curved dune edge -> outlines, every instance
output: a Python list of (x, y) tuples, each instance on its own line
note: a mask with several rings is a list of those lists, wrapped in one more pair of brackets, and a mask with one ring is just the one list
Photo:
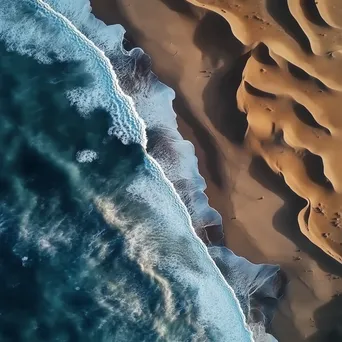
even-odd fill
[(339, 157), (342, 150), (342, 117), (340, 113), (342, 102), (342, 31), (342, 3), (335, 0), (315, 1), (282, 0), (273, 5), (271, 0), (248, 0), (244, 1), (232, 0), (186, 0), (191, 3), (214, 11), (221, 15), (230, 23), (233, 32), (242, 43), (251, 47), (251, 55), (244, 69), (242, 81), (237, 93), (237, 97), (239, 109), (246, 113), (249, 126), (245, 139), (253, 152), (263, 157), (270, 167), (282, 176), (291, 189), (309, 202), (300, 213), (298, 219), (302, 233), (315, 244), (332, 257), (342, 263), (342, 164)]

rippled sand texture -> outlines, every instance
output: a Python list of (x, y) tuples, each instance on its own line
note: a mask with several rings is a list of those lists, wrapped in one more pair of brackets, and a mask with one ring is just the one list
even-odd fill
[(282, 175), (289, 186), (299, 195), (307, 200), (308, 204), (299, 214), (300, 230), (315, 244), (338, 261), (342, 262), (342, 76), (342, 1), (336, 0), (187, 0), (193, 4), (213, 10), (226, 18), (237, 38), (252, 49), (251, 55), (245, 67), (242, 82), (237, 94), (239, 108), (246, 113), (249, 126), (246, 136), (246, 141), (256, 153), (260, 154), (274, 171)]

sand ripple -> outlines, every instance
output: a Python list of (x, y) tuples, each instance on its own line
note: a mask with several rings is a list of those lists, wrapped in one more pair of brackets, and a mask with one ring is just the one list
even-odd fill
[(299, 195), (307, 200), (308, 204), (299, 214), (299, 222), (302, 233), (323, 250), (337, 260), (342, 262), (342, 163), (339, 158), (342, 150), (342, 116), (340, 112), (342, 104), (342, 4), (340, 0), (216, 0), (187, 0), (193, 4), (210, 9), (222, 15), (229, 22), (236, 37), (251, 48), (251, 55), (244, 70), (242, 81), (237, 94), (239, 109), (246, 113), (249, 126), (246, 136), (246, 141), (254, 152), (262, 156), (273, 170), (283, 176), (287, 184)]

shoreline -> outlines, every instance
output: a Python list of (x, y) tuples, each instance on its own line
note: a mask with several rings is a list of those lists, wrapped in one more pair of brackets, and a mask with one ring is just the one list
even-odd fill
[[(342, 277), (342, 267), (308, 241), (298, 230), (297, 215), (302, 201), (288, 189), (281, 179), (256, 158), (252, 158), (241, 143), (246, 126), (244, 115), (234, 108), (235, 95), (234, 89), (239, 83), (237, 79), (244, 65), (243, 55), (248, 53), (232, 34), (224, 19), (212, 13), (202, 11), (200, 20), (191, 7), (178, 2), (170, 8), (171, 1), (145, 0), (144, 5), (138, 0), (131, 1), (119, 0), (115, 3), (108, 0), (97, 0), (93, 7), (95, 15), (108, 24), (119, 23), (124, 26), (132, 40), (152, 58), (152, 68), (160, 80), (175, 90), (176, 96), (174, 103), (180, 133), (195, 146), (200, 172), (207, 184), (206, 192), (210, 205), (220, 213), (224, 224), (226, 245), (236, 253), (255, 263), (266, 263), (279, 264), (286, 273), (290, 282), (287, 293), (274, 319), (272, 332), (279, 341), (323, 341), (317, 332), (328, 315), (340, 301), (338, 297), (331, 299), (338, 291), (342, 291), (342, 281), (338, 279), (330, 280), (327, 273)], [(155, 11), (159, 13), (157, 17), (151, 14)], [(322, 286), (329, 288), (322, 291)]]

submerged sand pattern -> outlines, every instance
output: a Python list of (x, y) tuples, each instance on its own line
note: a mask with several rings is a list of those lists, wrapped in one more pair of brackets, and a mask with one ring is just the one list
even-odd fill
[(282, 175), (293, 191), (309, 202), (299, 215), (300, 230), (315, 244), (338, 261), (342, 262), (342, 159), (342, 81), (342, 1), (336, 0), (187, 0), (194, 4), (214, 11), (220, 14), (230, 23), (233, 32), (242, 43), (251, 48), (251, 55), (247, 62), (237, 96), (239, 109), (247, 114), (249, 126), (246, 135), (246, 143), (250, 145), (254, 152), (262, 156), (273, 170)]

